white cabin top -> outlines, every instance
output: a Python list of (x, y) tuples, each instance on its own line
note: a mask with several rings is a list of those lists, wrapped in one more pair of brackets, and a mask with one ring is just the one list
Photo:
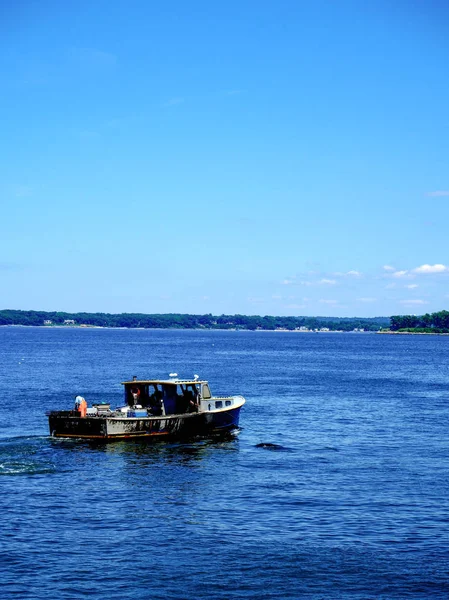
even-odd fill
[(166, 380), (134, 380), (122, 382), (122, 385), (147, 385), (151, 384), (158, 385), (189, 385), (204, 384), (208, 384), (208, 381), (204, 380), (196, 379), (178, 379), (173, 378)]

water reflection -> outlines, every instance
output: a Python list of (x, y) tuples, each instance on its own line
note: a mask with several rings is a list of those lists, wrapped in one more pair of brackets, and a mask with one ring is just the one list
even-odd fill
[(114, 457), (122, 457), (131, 463), (138, 464), (142, 457), (155, 462), (179, 463), (187, 465), (204, 459), (217, 450), (237, 451), (239, 446), (238, 431), (217, 434), (203, 438), (199, 437), (189, 440), (182, 440), (178, 441), (135, 439), (115, 441), (110, 443), (81, 440), (58, 438), (48, 438), (49, 442), (55, 450), (89, 453)]

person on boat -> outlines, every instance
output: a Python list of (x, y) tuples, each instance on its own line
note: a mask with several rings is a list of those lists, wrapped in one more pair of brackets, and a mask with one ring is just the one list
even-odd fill
[(140, 389), (136, 387), (135, 387), (131, 389), (131, 392), (134, 403), (135, 406), (139, 404), (140, 394)]
[(75, 399), (75, 410), (79, 412), (81, 417), (83, 418), (86, 416), (87, 410), (87, 403), (83, 396), (77, 396)]
[(155, 385), (154, 390), (149, 396), (148, 401), (148, 406), (149, 412), (153, 415), (158, 416), (162, 414), (162, 392), (159, 391)]
[(182, 389), (184, 402), (185, 406), (185, 412), (197, 412), (198, 407), (196, 395), (195, 395), (193, 390), (189, 388), (185, 388), (187, 389)]

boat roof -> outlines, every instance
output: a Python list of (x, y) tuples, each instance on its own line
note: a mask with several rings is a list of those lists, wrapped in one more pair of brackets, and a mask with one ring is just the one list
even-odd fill
[(181, 384), (185, 385), (190, 384), (205, 384), (209, 383), (205, 380), (193, 379), (177, 379), (161, 380), (135, 380), (122, 382), (122, 385), (128, 385), (132, 384), (136, 385), (145, 384), (150, 384), (177, 385)]

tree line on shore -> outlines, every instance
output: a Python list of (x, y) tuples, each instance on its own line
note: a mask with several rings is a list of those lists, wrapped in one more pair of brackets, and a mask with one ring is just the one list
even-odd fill
[(362, 318), (266, 316), (228, 315), (214, 316), (210, 314), (202, 315), (180, 314), (151, 314), (129, 313), (116, 314), (100, 313), (77, 313), (11, 310), (0, 310), (0, 325), (45, 326), (80, 326), (115, 327), (161, 329), (169, 328), (184, 329), (213, 329), (274, 330), (280, 329), (293, 330), (304, 328), (311, 330), (327, 329), (331, 331), (351, 331), (355, 329), (369, 331), (377, 331), (390, 325), (390, 319), (386, 317)]
[(449, 311), (444, 310), (430, 314), (428, 313), (420, 316), (412, 315), (398, 315), (390, 317), (390, 331), (407, 331), (421, 333), (449, 333)]

